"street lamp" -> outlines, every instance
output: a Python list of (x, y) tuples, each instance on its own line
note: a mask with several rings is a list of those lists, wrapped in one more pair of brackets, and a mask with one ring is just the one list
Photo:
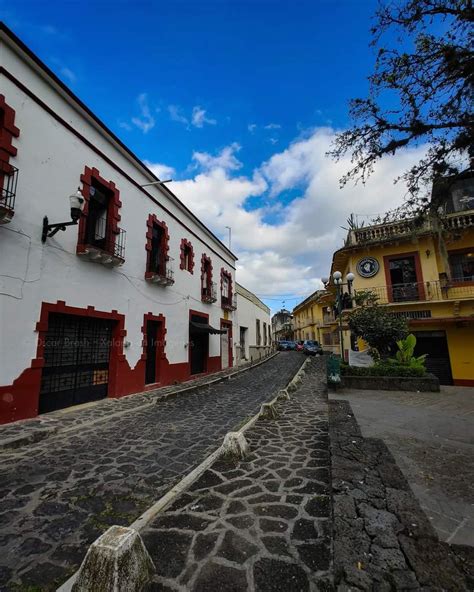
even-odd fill
[(85, 201), (80, 189), (78, 188), (77, 192), (69, 196), (71, 221), (69, 222), (50, 224), (47, 216), (44, 216), (43, 223), (42, 235), (41, 239), (43, 243), (46, 241), (47, 237), (52, 237), (59, 231), (65, 231), (67, 226), (77, 225), (85, 205)]
[(347, 286), (349, 294), (351, 293), (351, 289), (353, 280), (355, 279), (355, 275), (351, 272), (348, 273), (345, 278), (346, 282), (344, 283), (341, 271), (335, 271), (332, 277), (337, 290), (336, 301), (340, 336), (340, 340), (341, 360), (344, 361), (343, 329), (342, 326), (342, 308), (343, 304), (342, 302), (343, 286)]

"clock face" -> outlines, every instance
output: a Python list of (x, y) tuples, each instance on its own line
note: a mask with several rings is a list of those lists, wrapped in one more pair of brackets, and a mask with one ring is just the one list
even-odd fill
[(379, 263), (375, 258), (371, 257), (365, 257), (359, 261), (357, 265), (357, 271), (359, 275), (365, 278), (369, 278), (374, 276), (378, 273), (379, 269)]

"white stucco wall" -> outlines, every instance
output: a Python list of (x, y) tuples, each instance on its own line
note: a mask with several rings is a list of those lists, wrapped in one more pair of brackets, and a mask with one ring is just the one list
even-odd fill
[[(211, 325), (218, 327), (224, 314), (219, 301), (211, 305), (201, 302), (201, 254), (206, 253), (211, 259), (219, 296), (221, 266), (231, 273), (235, 285), (235, 258), (172, 198), (155, 186), (148, 189), (161, 205), (154, 203), (111, 164), (108, 158), (140, 185), (153, 180), (83, 112), (56, 87), (0, 39), (0, 63), (44, 103), (104, 154), (105, 158), (89, 147), (4, 75), (0, 75), (0, 90), (9, 105), (16, 111), (15, 124), (20, 130), (20, 137), (13, 140), (19, 154), (9, 161), (19, 169), (14, 220), (0, 228), (0, 385), (10, 384), (30, 363), (36, 355), (37, 337), (35, 326), (39, 318), (42, 302), (65, 301), (67, 305), (81, 307), (93, 306), (98, 310), (109, 312), (114, 309), (125, 315), (125, 326), (130, 347), (124, 351), (130, 366), (134, 367), (142, 353), (142, 326), (144, 313), (162, 314), (166, 317), (167, 339), (166, 353), (170, 363), (187, 362), (188, 322), (190, 308), (207, 313)], [(78, 226), (72, 226), (41, 243), (42, 217), (47, 215), (51, 223), (70, 220), (68, 196), (76, 191), (85, 166), (96, 167), (105, 180), (113, 180), (119, 190), (122, 204), (119, 225), (126, 233), (125, 265), (112, 269), (76, 256)], [(167, 223), (170, 237), (169, 247), (176, 283), (168, 287), (148, 284), (144, 279), (146, 260), (146, 223), (150, 213)], [(194, 274), (179, 269), (181, 238), (190, 240), (194, 249)], [(210, 356), (220, 356), (220, 336), (210, 336)], [(161, 206), (167, 207), (180, 221), (176, 221)], [(236, 313), (227, 313), (230, 320)]]
[[(257, 347), (257, 342), (256, 319), (260, 320), (261, 338), (260, 347), (271, 347), (269, 335), (270, 317), (270, 313), (269, 309), (264, 310), (261, 305), (256, 304), (255, 301), (247, 297), (241, 292), (246, 292), (237, 287), (237, 300), (236, 323), (237, 329), (234, 334), (235, 345), (239, 346), (240, 334), (240, 328), (243, 327), (247, 328), (246, 334), (245, 353), (245, 358), (249, 361), (251, 354), (251, 349)], [(266, 339), (265, 339), (263, 329), (265, 323)]]

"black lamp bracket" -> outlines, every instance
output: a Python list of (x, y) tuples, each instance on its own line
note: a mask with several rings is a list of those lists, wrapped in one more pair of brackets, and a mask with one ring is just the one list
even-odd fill
[(49, 224), (48, 218), (46, 215), (43, 219), (42, 242), (46, 242), (46, 238), (54, 236), (58, 231), (65, 231), (67, 227), (73, 225), (77, 225), (78, 221), (79, 220), (75, 220), (67, 222), (53, 224)]

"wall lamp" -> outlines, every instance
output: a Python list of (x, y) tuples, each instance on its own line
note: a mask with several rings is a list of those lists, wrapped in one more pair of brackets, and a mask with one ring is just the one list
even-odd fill
[(140, 185), (141, 188), (155, 185), (162, 185), (167, 183), (172, 182), (172, 179), (168, 179), (168, 180), (157, 181)]
[(47, 237), (53, 237), (59, 230), (65, 231), (67, 226), (77, 225), (79, 219), (84, 208), (85, 201), (79, 187), (77, 192), (69, 196), (71, 217), (72, 221), (52, 224), (49, 224), (48, 218), (46, 215), (43, 219), (42, 242), (44, 243)]

